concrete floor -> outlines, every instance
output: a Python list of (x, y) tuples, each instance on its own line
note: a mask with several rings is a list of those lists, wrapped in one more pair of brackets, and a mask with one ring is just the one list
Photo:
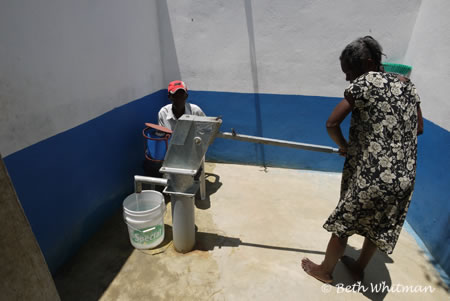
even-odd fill
[[(335, 268), (333, 285), (325, 285), (309, 276), (300, 267), (300, 260), (306, 256), (319, 263), (322, 259), (330, 234), (323, 229), (322, 224), (337, 204), (341, 174), (272, 168), (264, 171), (263, 167), (206, 163), (208, 200), (196, 202), (197, 244), (195, 250), (186, 254), (180, 254), (174, 251), (171, 238), (171, 220), (170, 203), (165, 217), (166, 235), (164, 242), (154, 250), (134, 250), (130, 243), (127, 230), (120, 211), (104, 226), (54, 278), (62, 300), (278, 300), (449, 300), (450, 294), (437, 273), (411, 235), (403, 230), (393, 254), (389, 256), (377, 252), (367, 268), (365, 281), (359, 286), (352, 281), (344, 266), (339, 262)], [(363, 241), (362, 237), (354, 236), (349, 239), (346, 254), (356, 257)], [(413, 289), (417, 292), (400, 292)], [(386, 286), (392, 287), (392, 291), (388, 292)]]

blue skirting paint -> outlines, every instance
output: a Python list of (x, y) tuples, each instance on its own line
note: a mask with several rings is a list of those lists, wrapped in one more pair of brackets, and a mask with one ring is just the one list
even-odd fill
[(448, 275), (444, 270), (440, 264), (434, 257), (428, 249), (421, 238), (419, 236), (409, 224), (407, 221), (404, 224), (403, 229), (407, 231), (415, 240), (418, 245), (424, 252), (428, 260), (435, 268), (439, 274), (441, 278), (445, 283), (449, 288), (450, 286), (450, 279)]
[(19, 198), (50, 269), (54, 273), (99, 227), (114, 211), (119, 209), (124, 197), (133, 192), (133, 175), (143, 173), (141, 166), (144, 155), (144, 140), (141, 133), (145, 122), (157, 122), (157, 113), (160, 107), (167, 103), (167, 94), (162, 90), (141, 99), (115, 109), (79, 126), (54, 136), (8, 156), (4, 160)]
[[(262, 130), (257, 129), (257, 119), (254, 108), (254, 94), (236, 93), (190, 91), (190, 101), (201, 106), (209, 116), (224, 116), (221, 131), (230, 131), (233, 127), (238, 133), (252, 135), (262, 132), (264, 137), (337, 147), (328, 136), (325, 127), (326, 120), (340, 98), (260, 94), (258, 98), (260, 107)], [(450, 173), (450, 157), (447, 153), (450, 148), (450, 132), (425, 119), (425, 134), (418, 137), (418, 158), (416, 184), (414, 193), (407, 219), (427, 247), (446, 272), (450, 275), (450, 201), (449, 197)], [(217, 139), (207, 152), (207, 159), (222, 162), (226, 162), (330, 171), (341, 171), (344, 159), (335, 154), (327, 154), (273, 146), (263, 146), (265, 162), (261, 161), (256, 145), (244, 142)], [(344, 136), (348, 137), (349, 116), (342, 125)]]
[[(263, 94), (259, 94), (258, 99), (261, 116), (255, 116), (255, 94), (245, 93), (211, 92), (190, 91), (190, 101), (200, 106), (208, 116), (222, 116), (223, 120), (221, 131), (230, 132), (232, 127), (241, 134), (258, 136), (258, 133), (263, 133), (263, 137), (336, 147), (333, 141), (328, 137), (325, 124), (328, 117), (341, 98), (310, 96)], [(218, 138), (210, 147), (207, 154), (207, 159), (222, 162), (227, 162), (243, 164), (251, 164), (329, 171), (341, 171), (345, 159), (335, 154), (323, 153), (266, 145), (262, 148), (265, 155), (260, 154), (258, 144), (222, 139)], [(349, 117), (342, 124), (343, 133), (347, 133), (349, 126)], [(262, 129), (258, 129), (258, 118), (260, 118)]]
[[(51, 270), (53, 272), (79, 248), (98, 228), (113, 211), (119, 209), (123, 198), (133, 191), (133, 174), (143, 174), (142, 163), (144, 156), (144, 140), (141, 134), (145, 122), (156, 122), (158, 109), (167, 103), (167, 95), (165, 89), (113, 110), (84, 124), (40, 142), (5, 158), (5, 162), (23, 207)], [(325, 122), (340, 98), (267, 94), (189, 91), (189, 102), (199, 105), (208, 116), (223, 116), (221, 131), (230, 132), (233, 127), (237, 133), (279, 139), (336, 147), (326, 133)], [(419, 137), (419, 151), (415, 192), (407, 218), (409, 223), (445, 271), (450, 275), (450, 234), (449, 211), (450, 157), (446, 154), (450, 146), (450, 133), (431, 122), (425, 120), (425, 134)], [(217, 138), (207, 151), (207, 160), (222, 162), (341, 172), (344, 159), (338, 155), (272, 146), (261, 146), (256, 144)], [(348, 136), (349, 122), (347, 117), (342, 126), (344, 136)]]
[(429, 121), (425, 120), (424, 127), (424, 134), (418, 137), (418, 151), (417, 172), (415, 188), (407, 219), (410, 225), (420, 237), (437, 262), (439, 262), (443, 269), (450, 275), (450, 157), (447, 152), (450, 148), (450, 133), (446, 130), (436, 125)]

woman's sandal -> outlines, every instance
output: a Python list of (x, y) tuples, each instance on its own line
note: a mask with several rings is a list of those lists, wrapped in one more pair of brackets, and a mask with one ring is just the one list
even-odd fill
[(362, 281), (364, 278), (364, 271), (361, 271), (359, 267), (357, 266), (356, 262), (353, 258), (344, 255), (344, 256), (341, 257), (341, 261), (346, 267), (350, 272), (351, 275), (355, 281)]

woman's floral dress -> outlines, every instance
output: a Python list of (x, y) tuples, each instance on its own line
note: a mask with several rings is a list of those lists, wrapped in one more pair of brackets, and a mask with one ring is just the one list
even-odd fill
[(415, 178), (417, 147), (417, 106), (420, 101), (413, 84), (407, 79), (400, 80), (398, 76), (392, 73), (370, 72), (357, 78), (345, 91), (346, 96), (351, 95), (354, 102), (350, 126), (348, 151), (343, 170), (340, 199), (337, 206), (323, 226), (327, 230), (342, 238), (357, 234), (361, 235), (371, 240), (382, 251), (389, 254), (393, 251), (405, 220), (414, 187)]

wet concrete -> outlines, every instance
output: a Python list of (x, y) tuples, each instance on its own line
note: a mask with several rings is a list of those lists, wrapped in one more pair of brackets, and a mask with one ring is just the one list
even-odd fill
[[(161, 245), (151, 250), (134, 250), (130, 243), (127, 230), (122, 218), (122, 212), (118, 212), (78, 253), (54, 278), (62, 300), (300, 300), (449, 300), (448, 290), (411, 235), (403, 230), (393, 254), (386, 255), (378, 251), (367, 268), (364, 283), (355, 284), (343, 265), (339, 261), (334, 272), (334, 282), (331, 286), (323, 284), (307, 275), (300, 267), (300, 260), (306, 256), (319, 263), (322, 259), (330, 234), (322, 228), (322, 224), (337, 204), (341, 174), (272, 168), (265, 170), (261, 167), (207, 163), (207, 200), (196, 200), (196, 249), (186, 254), (177, 253), (172, 245), (170, 201), (165, 217), (166, 238)], [(349, 239), (346, 255), (356, 257), (362, 245), (363, 237), (354, 236)]]

